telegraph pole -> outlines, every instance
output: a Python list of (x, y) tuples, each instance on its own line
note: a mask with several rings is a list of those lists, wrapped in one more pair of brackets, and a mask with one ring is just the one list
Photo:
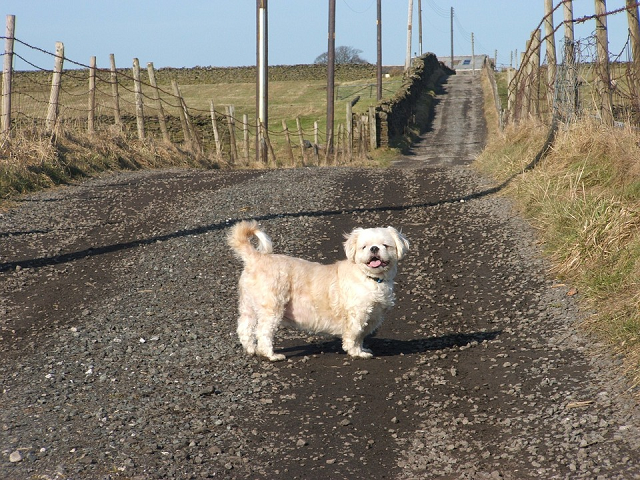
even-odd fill
[(409, 0), (408, 5), (408, 13), (407, 36), (407, 48), (405, 62), (405, 69), (404, 67), (405, 74), (409, 70), (411, 63), (411, 51), (412, 29), (412, 22), (413, 4), (413, 0)]
[(472, 76), (475, 76), (475, 59), (474, 40), (474, 34), (472, 31), (471, 36), (471, 41), (472, 61)]
[(450, 14), (450, 44), (451, 50), (450, 59), (451, 63), (450, 68), (453, 69), (454, 67), (454, 48), (453, 29), (454, 8), (452, 7), (451, 6)]
[(419, 55), (422, 56), (423, 52), (422, 23), (422, 13), (421, 0), (418, 0), (418, 10), (419, 14), (418, 18), (419, 34)]
[(377, 0), (377, 76), (377, 101), (382, 101), (382, 29), (381, 6), (381, 0)]
[(329, 15), (328, 38), (327, 73), (327, 110), (326, 153), (331, 152), (333, 145), (334, 119), (334, 87), (335, 65), (335, 12), (336, 4), (335, 0), (329, 0)]
[(257, 0), (257, 44), (256, 53), (257, 57), (256, 61), (257, 65), (256, 80), (256, 110), (258, 122), (258, 130), (256, 133), (256, 160), (260, 162), (267, 157), (266, 147), (261, 130), (263, 127), (265, 132), (268, 127), (268, 23), (267, 0)]

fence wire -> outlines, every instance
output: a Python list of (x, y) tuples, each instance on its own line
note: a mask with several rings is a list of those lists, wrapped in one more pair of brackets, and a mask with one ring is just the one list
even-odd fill
[[(640, 126), (639, 76), (633, 63), (640, 60), (632, 58), (631, 31), (621, 51), (613, 53), (606, 48), (606, 62), (598, 51), (598, 39), (596, 30), (588, 37), (574, 40), (564, 37), (561, 43), (560, 61), (556, 67), (555, 77), (549, 77), (549, 60), (545, 55), (541, 56), (541, 50), (550, 36), (541, 37), (540, 29), (550, 15), (563, 6), (565, 2), (560, 2), (553, 9), (551, 13), (543, 18), (534, 31), (518, 70), (509, 72), (511, 78), (508, 85), (507, 103), (505, 115), (507, 121), (516, 122), (524, 118), (533, 117), (551, 123), (553, 118), (566, 123), (585, 117), (597, 118), (604, 122), (629, 124)], [(600, 14), (590, 15), (571, 20), (575, 24), (592, 21), (627, 12), (629, 8), (638, 8), (639, 1), (633, 6), (620, 8)], [(553, 29), (553, 35), (568, 24), (562, 22)]]
[[(366, 145), (370, 127), (368, 119), (355, 115), (351, 130), (354, 136), (354, 142), (349, 142), (344, 138), (348, 129), (336, 129), (332, 142), (334, 147), (329, 156), (322, 148), (327, 142), (326, 136), (317, 129), (310, 131), (297, 122), (295, 126), (290, 122), (283, 129), (265, 128), (245, 115), (236, 116), (234, 106), (226, 106), (224, 112), (216, 108), (204, 109), (186, 105), (184, 98), (168, 90), (166, 86), (155, 86), (142, 79), (143, 72), (141, 67), (140, 90), (135, 89), (136, 79), (130, 69), (115, 69), (95, 68), (95, 85), (92, 91), (89, 86), (90, 66), (32, 45), (18, 38), (12, 38), (21, 51), (11, 53), (34, 70), (26, 72), (12, 72), (10, 136), (20, 132), (32, 132), (58, 134), (67, 130), (87, 130), (91, 124), (96, 132), (117, 130), (131, 138), (136, 138), (138, 109), (141, 105), (145, 139), (162, 137), (166, 130), (169, 142), (218, 158), (221, 162), (231, 164), (250, 164), (258, 155), (257, 148), (261, 149), (262, 162), (273, 164), (317, 164), (338, 163), (340, 159), (353, 159), (355, 154), (366, 156), (369, 149)], [(75, 68), (62, 70), (58, 101), (55, 131), (51, 132), (47, 124), (51, 107), (50, 94), (54, 70), (40, 65), (28, 57), (30, 53), (47, 55), (53, 61), (61, 57), (65, 65), (70, 64)], [(356, 145), (349, 153), (343, 151), (350, 143)], [(117, 85), (118, 95), (113, 94)], [(214, 132), (214, 122), (218, 130)], [(166, 128), (162, 124), (163, 116)]]

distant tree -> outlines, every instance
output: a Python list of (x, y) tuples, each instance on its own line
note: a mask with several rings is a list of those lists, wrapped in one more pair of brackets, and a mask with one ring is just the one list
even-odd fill
[[(335, 49), (335, 64), (366, 64), (368, 62), (360, 57), (361, 50), (347, 46), (340, 46)], [(314, 62), (316, 64), (328, 64), (328, 51), (315, 58)]]

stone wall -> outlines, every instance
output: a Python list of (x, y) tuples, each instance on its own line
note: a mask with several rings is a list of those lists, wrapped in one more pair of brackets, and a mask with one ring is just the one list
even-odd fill
[(426, 102), (430, 101), (427, 95), (432, 92), (437, 84), (444, 75), (456, 74), (456, 73), (438, 60), (435, 54), (428, 53), (420, 57), (415, 58), (403, 85), (393, 98), (379, 104), (376, 108), (378, 120), (378, 136), (379, 146), (384, 147), (400, 143), (402, 139), (406, 137), (410, 128), (416, 123), (416, 113), (420, 102)]

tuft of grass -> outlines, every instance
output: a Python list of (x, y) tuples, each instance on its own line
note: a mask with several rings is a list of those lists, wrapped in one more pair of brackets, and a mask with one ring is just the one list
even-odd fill
[[(560, 130), (550, 152), (535, 169), (516, 176), (502, 193), (514, 198), (523, 213), (537, 229), (547, 254), (552, 261), (554, 274), (578, 287), (587, 305), (596, 312), (586, 320), (584, 326), (607, 343), (613, 351), (625, 355), (627, 370), (636, 384), (640, 384), (640, 237), (640, 146), (637, 133), (631, 129), (609, 128), (586, 120)], [(519, 172), (533, 157), (544, 142), (547, 127), (532, 120), (508, 128), (491, 136), (487, 147), (476, 163), (476, 167), (501, 181)]]

